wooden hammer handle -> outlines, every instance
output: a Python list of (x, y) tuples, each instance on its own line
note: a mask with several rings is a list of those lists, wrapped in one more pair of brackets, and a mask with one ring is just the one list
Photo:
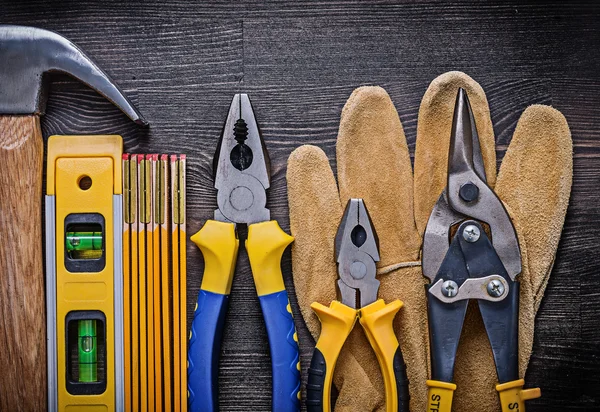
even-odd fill
[(0, 411), (41, 411), (46, 409), (46, 339), (41, 208), (42, 186), (43, 146), (39, 116), (35, 115), (19, 116), (0, 116), (0, 323)]

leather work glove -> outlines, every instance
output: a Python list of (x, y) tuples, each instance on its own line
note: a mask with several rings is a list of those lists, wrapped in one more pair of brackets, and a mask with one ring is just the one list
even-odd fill
[[(561, 113), (549, 106), (535, 105), (527, 108), (521, 116), (497, 177), (494, 134), (487, 99), (480, 85), (464, 73), (450, 72), (437, 77), (431, 84), (422, 99), (418, 119), (414, 179), (405, 135), (397, 112), (388, 94), (381, 87), (360, 87), (353, 92), (342, 111), (336, 147), (337, 167), (337, 185), (326, 154), (316, 146), (303, 146), (296, 149), (289, 158), (287, 175), (291, 231), (296, 240), (292, 247), (293, 278), (302, 315), (313, 337), (317, 340), (321, 325), (309, 305), (315, 301), (328, 306), (336, 297), (337, 268), (334, 259), (334, 238), (348, 198), (363, 197), (379, 238), (381, 259), (378, 265), (379, 295), (386, 303), (399, 298), (404, 304), (394, 321), (394, 328), (400, 342), (410, 382), (411, 411), (426, 411), (427, 387), (425, 382), (429, 373), (429, 351), (425, 284), (420, 265), (421, 238), (433, 206), (446, 184), (447, 159), (454, 106), (459, 86), (465, 89), (470, 101), (478, 132), (488, 183), (503, 201), (514, 223), (520, 242), (523, 269), (520, 275), (519, 361), (521, 378), (525, 373), (533, 345), (534, 319), (544, 293), (558, 244), (569, 199), (572, 176), (572, 142), (567, 122)], [(497, 380), (491, 349), (476, 305), (470, 305), (464, 325), (456, 361), (454, 380), (458, 387), (454, 395), (453, 411), (500, 411), (500, 404), (495, 387)], [(360, 327), (355, 327), (342, 350), (335, 370), (334, 383), (339, 392), (335, 411), (385, 411), (383, 379), (374, 353)]]

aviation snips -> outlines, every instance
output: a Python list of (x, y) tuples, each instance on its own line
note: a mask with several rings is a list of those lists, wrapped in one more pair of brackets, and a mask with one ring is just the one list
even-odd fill
[(218, 208), (214, 213), (214, 220), (208, 220), (199, 232), (191, 238), (202, 251), (206, 263), (191, 330), (188, 357), (188, 370), (189, 410), (194, 411), (216, 411), (218, 403), (218, 366), (223, 329), (237, 257), (239, 244), (236, 225), (247, 224), (248, 234), (245, 244), (267, 331), (271, 356), (273, 382), (272, 411), (299, 411), (300, 387), (300, 369), (297, 337), (291, 310), (280, 267), (281, 255), (294, 238), (284, 233), (275, 220), (270, 220), (270, 211), (266, 207), (266, 189), (270, 187), (269, 159), (247, 94), (236, 94), (233, 99), (215, 157), (214, 166)]
[(459, 88), (453, 119), (448, 160), (447, 185), (434, 207), (425, 230), (422, 253), (423, 273), (431, 282), (427, 289), (428, 314), (431, 356), (431, 380), (427, 381), (428, 388), (428, 410), (450, 412), (455, 385), (453, 379), (455, 360), (468, 303), (472, 298), (477, 301), (494, 358), (498, 381), (496, 386), (503, 412), (525, 411), (524, 401), (541, 396), (539, 388), (523, 390), (524, 380), (519, 378), (518, 356), (519, 284), (517, 277), (521, 272), (521, 254), (515, 229), (503, 204), (487, 183), (477, 130), (466, 92)]

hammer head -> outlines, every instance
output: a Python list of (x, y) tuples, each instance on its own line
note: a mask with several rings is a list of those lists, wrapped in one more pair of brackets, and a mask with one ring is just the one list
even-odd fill
[(43, 114), (45, 109), (46, 95), (45, 74), (54, 72), (67, 74), (86, 84), (117, 106), (130, 118), (138, 124), (146, 124), (140, 113), (113, 82), (82, 50), (65, 38), (51, 31), (31, 27), (11, 25), (0, 25), (0, 114)]

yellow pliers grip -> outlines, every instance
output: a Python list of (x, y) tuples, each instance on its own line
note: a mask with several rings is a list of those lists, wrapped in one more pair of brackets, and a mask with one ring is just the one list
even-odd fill
[(332, 301), (329, 307), (315, 302), (311, 306), (321, 323), (321, 332), (314, 351), (310, 367), (308, 371), (307, 398), (307, 405), (308, 411), (318, 411), (329, 412), (331, 408), (330, 404), (331, 386), (335, 367), (339, 354), (357, 319), (358, 311), (337, 301)]
[(527, 400), (539, 398), (541, 395), (541, 390), (538, 388), (523, 389), (524, 383), (523, 379), (517, 380), (496, 385), (496, 389), (499, 394), (502, 412), (525, 412), (525, 401)]
[(281, 270), (281, 259), (286, 247), (295, 239), (283, 231), (275, 220), (249, 224), (246, 247), (255, 284), (267, 331), (272, 365), (273, 388), (272, 393), (272, 411), (300, 411), (300, 371), (298, 339), (290, 305)]
[(239, 242), (236, 236), (234, 224), (212, 220), (208, 220), (199, 232), (190, 238), (201, 249), (205, 262), (205, 269), (194, 313), (189, 339), (188, 362), (188, 402), (190, 410), (204, 409), (209, 410), (215, 410), (218, 404), (218, 366), (223, 330), (238, 250)]
[(262, 296), (278, 292), (285, 290), (281, 268), (281, 258), (284, 250), (295, 239), (286, 233), (281, 229), (275, 220), (252, 224), (248, 226), (248, 238), (246, 241), (246, 246), (254, 280), (258, 296)]
[(393, 319), (403, 304), (399, 299), (385, 305), (383, 299), (379, 299), (358, 311), (359, 320), (364, 329), (370, 344), (374, 350), (383, 376), (386, 398), (386, 412), (392, 412), (408, 410), (409, 397), (408, 388), (408, 380), (406, 374), (406, 369), (398, 341), (393, 329)]
[(239, 241), (236, 236), (234, 224), (212, 220), (208, 220), (202, 228), (190, 238), (200, 249), (204, 257), (205, 265), (204, 274), (202, 280), (201, 289), (206, 291), (225, 295), (229, 295), (231, 289), (239, 245)]

